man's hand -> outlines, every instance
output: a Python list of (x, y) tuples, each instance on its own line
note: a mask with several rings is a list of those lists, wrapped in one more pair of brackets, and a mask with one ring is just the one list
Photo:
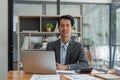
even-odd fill
[(56, 66), (57, 70), (68, 70), (70, 68), (68, 66), (62, 65), (58, 63), (56, 63)]

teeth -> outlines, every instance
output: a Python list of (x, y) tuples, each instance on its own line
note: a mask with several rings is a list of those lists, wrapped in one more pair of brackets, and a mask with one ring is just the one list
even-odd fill
[(66, 33), (68, 32), (64, 32), (62, 33)]

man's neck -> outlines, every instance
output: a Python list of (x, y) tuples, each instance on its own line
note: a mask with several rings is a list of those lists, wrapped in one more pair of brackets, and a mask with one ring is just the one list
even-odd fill
[(70, 39), (70, 37), (62, 37), (61, 39), (64, 44), (66, 44)]

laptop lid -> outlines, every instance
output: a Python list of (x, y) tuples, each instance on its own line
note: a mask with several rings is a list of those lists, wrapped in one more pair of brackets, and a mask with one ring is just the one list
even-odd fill
[(22, 52), (22, 59), (23, 69), (25, 73), (33, 73), (48, 74), (55, 74), (56, 72), (56, 67), (55, 56), (54, 51), (26, 51)]

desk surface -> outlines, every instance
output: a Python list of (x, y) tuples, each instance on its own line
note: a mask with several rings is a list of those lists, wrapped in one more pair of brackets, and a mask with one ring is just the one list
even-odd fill
[[(10, 71), (9, 70), (8, 75), (6, 79), (7, 80), (30, 80), (30, 79), (32, 76), (32, 74), (26, 74), (22, 71)], [(65, 78), (63, 74), (60, 75), (61, 79), (62, 80), (70, 80), (66, 78)], [(93, 76), (93, 74), (89, 74), (87, 75)], [(105, 80), (100, 78), (99, 78), (99, 80)]]

